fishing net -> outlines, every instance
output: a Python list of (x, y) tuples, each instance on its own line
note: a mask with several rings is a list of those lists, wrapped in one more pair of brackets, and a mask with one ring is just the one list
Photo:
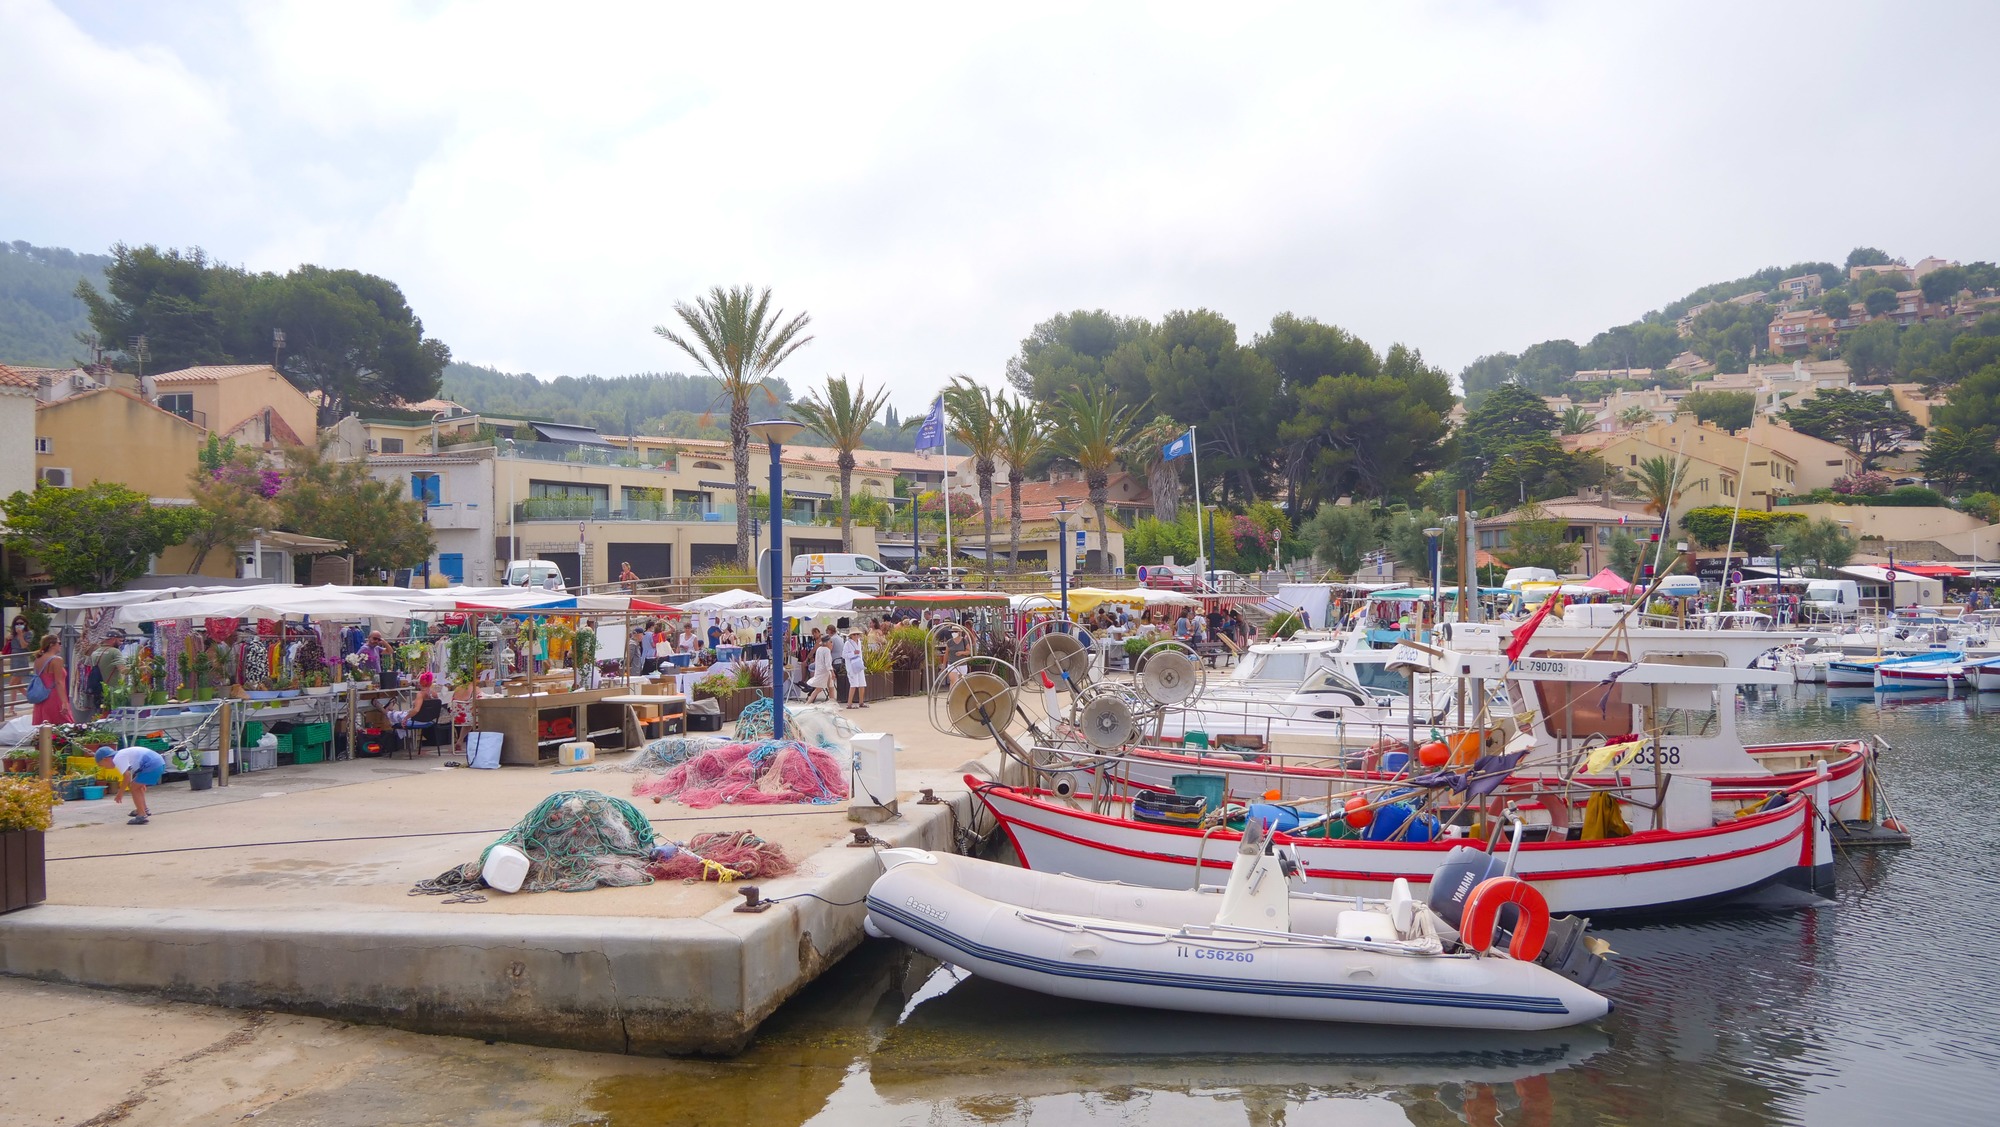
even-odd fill
[(632, 791), (637, 797), (674, 798), (689, 808), (704, 809), (724, 804), (829, 804), (847, 799), (848, 791), (842, 762), (830, 751), (794, 740), (765, 740), (755, 743), (733, 743), (697, 753), (658, 778), (638, 781)]
[(654, 878), (648, 871), (655, 843), (651, 824), (630, 802), (594, 791), (565, 791), (551, 795), (483, 852), (480, 861), (464, 864), (418, 885), (412, 893), (454, 891), (479, 886), (486, 854), (495, 846), (505, 844), (521, 850), (531, 862), (521, 891), (584, 891), (598, 887), (621, 887), (651, 883)]
[(756, 879), (786, 875), (797, 867), (776, 843), (769, 842), (746, 830), (703, 833), (695, 836), (669, 856), (653, 862), (647, 869), (656, 879), (693, 881), (729, 879), (715, 867), (720, 866), (739, 878)]
[(738, 741), (769, 739), (773, 733), (773, 704), (769, 697), (760, 697), (744, 707), (737, 720), (734, 734)]
[(639, 754), (617, 769), (630, 773), (666, 771), (683, 763), (697, 754), (727, 745), (732, 742), (729, 738), (718, 736), (697, 736), (677, 735), (658, 738), (645, 743)]

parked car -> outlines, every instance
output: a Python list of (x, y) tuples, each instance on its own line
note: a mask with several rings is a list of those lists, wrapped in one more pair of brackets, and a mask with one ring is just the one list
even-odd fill
[(952, 589), (963, 588), (970, 572), (968, 568), (960, 566), (951, 567), (931, 566), (923, 572), (922, 581), (929, 586), (938, 589)]
[(909, 586), (910, 580), (905, 574), (882, 563), (873, 556), (855, 553), (816, 553), (793, 556), (790, 576), (794, 579), (803, 579), (807, 587), (846, 585), (865, 590), (884, 588), (895, 589)]
[(1154, 565), (1145, 569), (1145, 573), (1141, 580), (1142, 585), (1153, 589), (1186, 591), (1197, 589), (1196, 574), (1192, 568), (1178, 565)]

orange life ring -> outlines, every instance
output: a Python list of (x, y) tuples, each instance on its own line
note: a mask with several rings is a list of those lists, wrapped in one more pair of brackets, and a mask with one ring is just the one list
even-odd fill
[(1520, 906), (1520, 918), (1514, 927), (1508, 953), (1519, 961), (1532, 961), (1541, 953), (1549, 931), (1550, 915), (1545, 896), (1520, 878), (1502, 876), (1489, 878), (1477, 885), (1467, 898), (1463, 909), (1460, 931), (1462, 940), (1476, 951), (1489, 951), (1494, 941), (1500, 909), (1510, 903)]

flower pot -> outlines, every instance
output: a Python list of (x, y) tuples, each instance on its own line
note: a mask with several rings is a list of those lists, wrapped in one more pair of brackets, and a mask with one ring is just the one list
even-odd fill
[(921, 671), (914, 669), (896, 669), (890, 673), (894, 695), (899, 696), (915, 695), (919, 690)]
[(20, 830), (0, 833), (0, 914), (42, 903), (46, 898), (46, 870), (43, 831)]
[(191, 790), (196, 791), (205, 791), (211, 789), (214, 783), (214, 775), (211, 767), (204, 766), (195, 768), (188, 776)]
[(195, 700), (204, 702), (216, 700), (217, 690), (210, 688), (202, 688), (197, 691)]
[(321, 697), (331, 695), (334, 690), (331, 686), (308, 686), (303, 691), (306, 696), (313, 697)]
[(893, 694), (893, 677), (891, 673), (879, 672), (866, 674), (866, 687), (867, 699), (872, 700), (886, 699)]
[(168, 694), (164, 691), (155, 691), (148, 694), (146, 704), (154, 706), (168, 704)]

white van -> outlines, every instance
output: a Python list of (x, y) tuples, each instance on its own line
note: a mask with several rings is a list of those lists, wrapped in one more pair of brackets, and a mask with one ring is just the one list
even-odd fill
[(854, 553), (801, 554), (792, 558), (791, 578), (807, 580), (807, 586), (850, 586), (865, 590), (902, 588), (910, 584), (909, 576), (890, 568), (872, 556)]
[(1803, 616), (1815, 620), (1840, 620), (1854, 617), (1860, 611), (1860, 596), (1858, 583), (1854, 580), (1809, 579), (1800, 610)]
[(547, 587), (552, 576), (556, 588), (564, 589), (564, 581), (559, 567), (551, 562), (543, 560), (514, 560), (509, 563), (505, 576), (504, 585), (512, 587)]

